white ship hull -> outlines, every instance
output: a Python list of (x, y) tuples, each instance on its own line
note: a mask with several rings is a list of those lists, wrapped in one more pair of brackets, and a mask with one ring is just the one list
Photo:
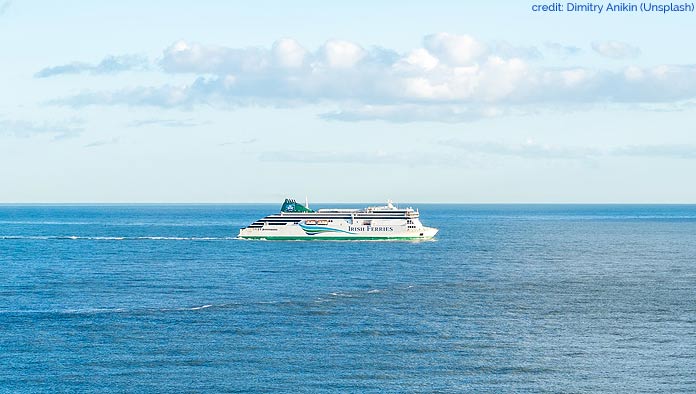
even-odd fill
[(317, 229), (299, 225), (287, 225), (276, 228), (246, 229), (240, 230), (239, 238), (246, 239), (289, 240), (388, 240), (421, 240), (430, 239), (434, 237), (438, 231), (437, 229), (428, 227), (422, 227), (419, 229), (410, 229), (398, 228), (406, 226), (392, 227), (387, 230), (373, 229), (367, 226), (356, 227), (347, 225), (341, 226), (323, 226), (323, 228)]
[(279, 214), (271, 215), (261, 219), (240, 230), (238, 237), (242, 239), (289, 240), (425, 240), (433, 238), (439, 229), (423, 226), (419, 219), (419, 212), (410, 208), (404, 209), (398, 209), (390, 203), (383, 207), (372, 207), (361, 210), (335, 209), (322, 209), (315, 212), (297, 203), (293, 200), (286, 200)]

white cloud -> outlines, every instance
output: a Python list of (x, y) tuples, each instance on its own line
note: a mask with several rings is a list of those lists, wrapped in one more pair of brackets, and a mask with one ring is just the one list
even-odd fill
[(110, 139), (100, 140), (98, 140), (91, 143), (89, 143), (83, 146), (85, 148), (93, 148), (107, 145), (111, 145), (118, 144), (120, 139), (118, 137), (114, 137)]
[(458, 35), (447, 33), (436, 33), (438, 34), (429, 35), (424, 38), (424, 47), (441, 61), (452, 66), (460, 66), (469, 65), (478, 60), (486, 51), (486, 47), (480, 42), (471, 36), (467, 35)]
[(560, 43), (554, 42), (545, 42), (544, 46), (548, 52), (562, 59), (566, 59), (572, 56), (582, 53), (582, 49), (571, 45), (564, 45)]
[(634, 58), (640, 55), (641, 53), (640, 49), (625, 42), (613, 41), (604, 41), (602, 42), (594, 42), (591, 44), (594, 51), (605, 57), (616, 59), (630, 58)]
[(592, 78), (593, 74), (592, 72), (581, 68), (575, 69), (569, 69), (561, 71), (560, 75), (565, 86), (568, 87), (578, 86), (589, 79)]
[(615, 149), (611, 153), (618, 156), (636, 156), (658, 158), (656, 157), (665, 158), (690, 159), (696, 159), (696, 146), (692, 145), (632, 145)]
[(487, 102), (493, 102), (512, 98), (512, 95), (527, 87), (529, 67), (523, 60), (515, 58), (506, 60), (496, 56), (490, 56), (482, 68), (480, 74), (475, 77), (480, 77), (480, 81), (477, 86), (480, 98)]
[(121, 55), (119, 56), (108, 56), (97, 64), (92, 64), (79, 62), (75, 62), (63, 65), (48, 67), (41, 70), (34, 75), (37, 78), (43, 78), (67, 74), (78, 74), (82, 73), (101, 74), (110, 74), (132, 70), (142, 70), (148, 68), (149, 62), (147, 58), (139, 55)]
[(248, 138), (246, 139), (242, 139), (234, 141), (228, 141), (221, 143), (218, 144), (220, 147), (236, 145), (247, 145), (254, 144), (260, 140), (256, 138)]
[(67, 121), (51, 123), (49, 122), (34, 122), (22, 120), (18, 120), (0, 119), (0, 135), (9, 135), (17, 137), (28, 137), (38, 135), (46, 135), (51, 136), (54, 140), (67, 138), (75, 136), (83, 132), (84, 128), (82, 127), (83, 121), (78, 119), (74, 119)]
[(49, 101), (48, 104), (68, 105), (76, 107), (82, 107), (90, 105), (109, 105), (124, 104), (134, 106), (180, 107), (190, 105), (191, 99), (190, 93), (192, 88), (188, 86), (176, 86), (166, 85), (155, 87), (140, 87), (107, 92), (86, 92), (75, 95), (68, 98)]
[(262, 161), (274, 162), (331, 164), (342, 163), (373, 165), (390, 165), (459, 167), (478, 162), (480, 156), (503, 156), (529, 160), (578, 161), (592, 164), (603, 158), (625, 159), (637, 156), (648, 158), (665, 158), (683, 160), (696, 160), (696, 145), (642, 145), (609, 147), (605, 148), (595, 147), (545, 144), (531, 140), (519, 143), (506, 143), (479, 141), (464, 141), (456, 139), (440, 141), (437, 144), (450, 149), (441, 149), (431, 152), (404, 152), (379, 150), (369, 151), (345, 151), (341, 150), (327, 151), (272, 151), (259, 153), (258, 159)]
[(281, 67), (296, 68), (302, 67), (305, 63), (309, 52), (296, 41), (288, 38), (284, 38), (276, 41), (273, 45), (272, 48), (273, 57), (277, 65)]
[(425, 165), (429, 166), (434, 165), (452, 165), (454, 162), (461, 166), (465, 158), (458, 154), (452, 154), (417, 152), (388, 152), (383, 150), (379, 150), (362, 152), (333, 151), (329, 152), (315, 151), (292, 151), (284, 150), (282, 151), (273, 151), (260, 153), (258, 157), (260, 161), (275, 162), (304, 163), (319, 163), (323, 164), (344, 163), (367, 165), (395, 165), (412, 167)]
[(499, 155), (535, 159), (550, 159), (589, 160), (604, 157), (633, 157), (637, 156), (649, 158), (696, 159), (696, 146), (687, 144), (679, 145), (635, 145), (608, 147), (568, 146), (561, 145), (545, 144), (530, 140), (520, 143), (472, 142), (451, 139), (438, 142), (440, 145), (474, 154)]
[(411, 70), (415, 71), (422, 70), (429, 71), (434, 69), (439, 63), (438, 59), (430, 54), (426, 49), (419, 48), (412, 51), (406, 56), (393, 65), (398, 70), (404, 70), (406, 71)]
[(316, 53), (312, 54), (296, 41), (289, 38), (282, 38), (273, 43), (270, 49), (256, 47), (244, 48), (231, 48), (215, 46), (208, 46), (198, 43), (179, 40), (164, 50), (160, 63), (164, 71), (175, 73), (204, 73), (221, 75), (225, 74), (285, 72), (291, 73), (306, 70), (312, 67), (324, 67), (340, 69), (351, 68), (367, 56), (368, 52), (358, 45), (348, 41), (336, 40), (328, 40)]
[(364, 49), (357, 45), (348, 41), (336, 40), (330, 40), (325, 43), (321, 50), (326, 65), (333, 68), (350, 68), (354, 66), (366, 56), (366, 52)]
[(634, 66), (630, 66), (625, 69), (624, 73), (624, 77), (625, 77), (627, 81), (638, 81), (644, 77), (644, 72), (641, 68)]
[(321, 115), (324, 119), (347, 120), (382, 119), (395, 122), (440, 119), (445, 122), (464, 121), (529, 111), (535, 107), (559, 107), (582, 104), (674, 104), (696, 98), (696, 65), (640, 67), (632, 66), (622, 70), (589, 68), (578, 65), (565, 67), (547, 67), (522, 57), (510, 56), (514, 51), (501, 51), (499, 44), (487, 46), (471, 37), (439, 33), (425, 38), (423, 47), (402, 53), (383, 48), (365, 48), (347, 41), (330, 40), (315, 51), (308, 51), (293, 39), (280, 39), (269, 48), (226, 48), (179, 41), (166, 48), (160, 61), (163, 71), (170, 73), (190, 73), (196, 77), (190, 84), (127, 88), (109, 92), (85, 92), (52, 102), (77, 107), (87, 105), (124, 105), (192, 108), (197, 105), (235, 106), (258, 105), (282, 106), (316, 103), (337, 105), (337, 111)]
[(509, 110), (488, 106), (471, 106), (451, 104), (441, 105), (406, 104), (398, 105), (367, 105), (343, 109), (319, 115), (322, 119), (342, 121), (366, 121), (378, 119), (396, 123), (419, 121), (450, 123), (468, 122), (498, 116)]
[(3, 15), (11, 5), (11, 1), (7, 0), (9, 1), (0, 2), (0, 15)]
[(582, 160), (595, 158), (606, 154), (606, 152), (598, 148), (570, 146), (562, 146), (538, 143), (532, 140), (528, 140), (522, 143), (512, 144), (492, 142), (469, 142), (453, 139), (439, 142), (441, 145), (474, 154), (498, 155), (537, 159), (578, 159)]
[(492, 43), (490, 52), (505, 58), (519, 58), (527, 60), (538, 60), (543, 58), (541, 51), (537, 47), (531, 46), (516, 46), (504, 41)]
[(206, 46), (199, 43), (190, 43), (180, 39), (165, 50), (159, 63), (166, 72), (179, 73), (209, 73), (220, 74), (240, 72), (252, 73), (262, 71), (271, 65), (267, 50), (260, 48), (230, 48), (214, 46)]
[(175, 128), (184, 128), (195, 127), (208, 124), (211, 122), (200, 122), (190, 118), (188, 119), (147, 119), (128, 122), (125, 126), (133, 128), (149, 126), (157, 126)]

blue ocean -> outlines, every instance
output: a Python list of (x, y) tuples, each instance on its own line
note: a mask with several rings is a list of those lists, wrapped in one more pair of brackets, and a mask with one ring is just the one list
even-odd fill
[(280, 204), (240, 205), (0, 205), (0, 392), (91, 393), (209, 393), (463, 393), (613, 393), (696, 392), (696, 205), (418, 205), (423, 223), (441, 229), (434, 241), (407, 242), (345, 241), (247, 241), (234, 239), (239, 228), (280, 209)]

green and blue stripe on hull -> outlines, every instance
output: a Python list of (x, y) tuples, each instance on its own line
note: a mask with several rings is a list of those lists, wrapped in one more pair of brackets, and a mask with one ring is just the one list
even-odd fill
[(351, 235), (355, 234), (355, 233), (339, 229), (329, 227), (319, 226), (312, 226), (300, 223), (299, 226), (307, 235), (312, 236), (319, 234), (331, 232), (340, 233), (351, 234)]

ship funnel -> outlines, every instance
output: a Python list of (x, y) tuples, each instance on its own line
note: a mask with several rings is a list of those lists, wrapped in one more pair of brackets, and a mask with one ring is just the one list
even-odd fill
[(281, 212), (314, 212), (314, 211), (298, 203), (293, 199), (285, 199), (285, 200), (281, 208)]

